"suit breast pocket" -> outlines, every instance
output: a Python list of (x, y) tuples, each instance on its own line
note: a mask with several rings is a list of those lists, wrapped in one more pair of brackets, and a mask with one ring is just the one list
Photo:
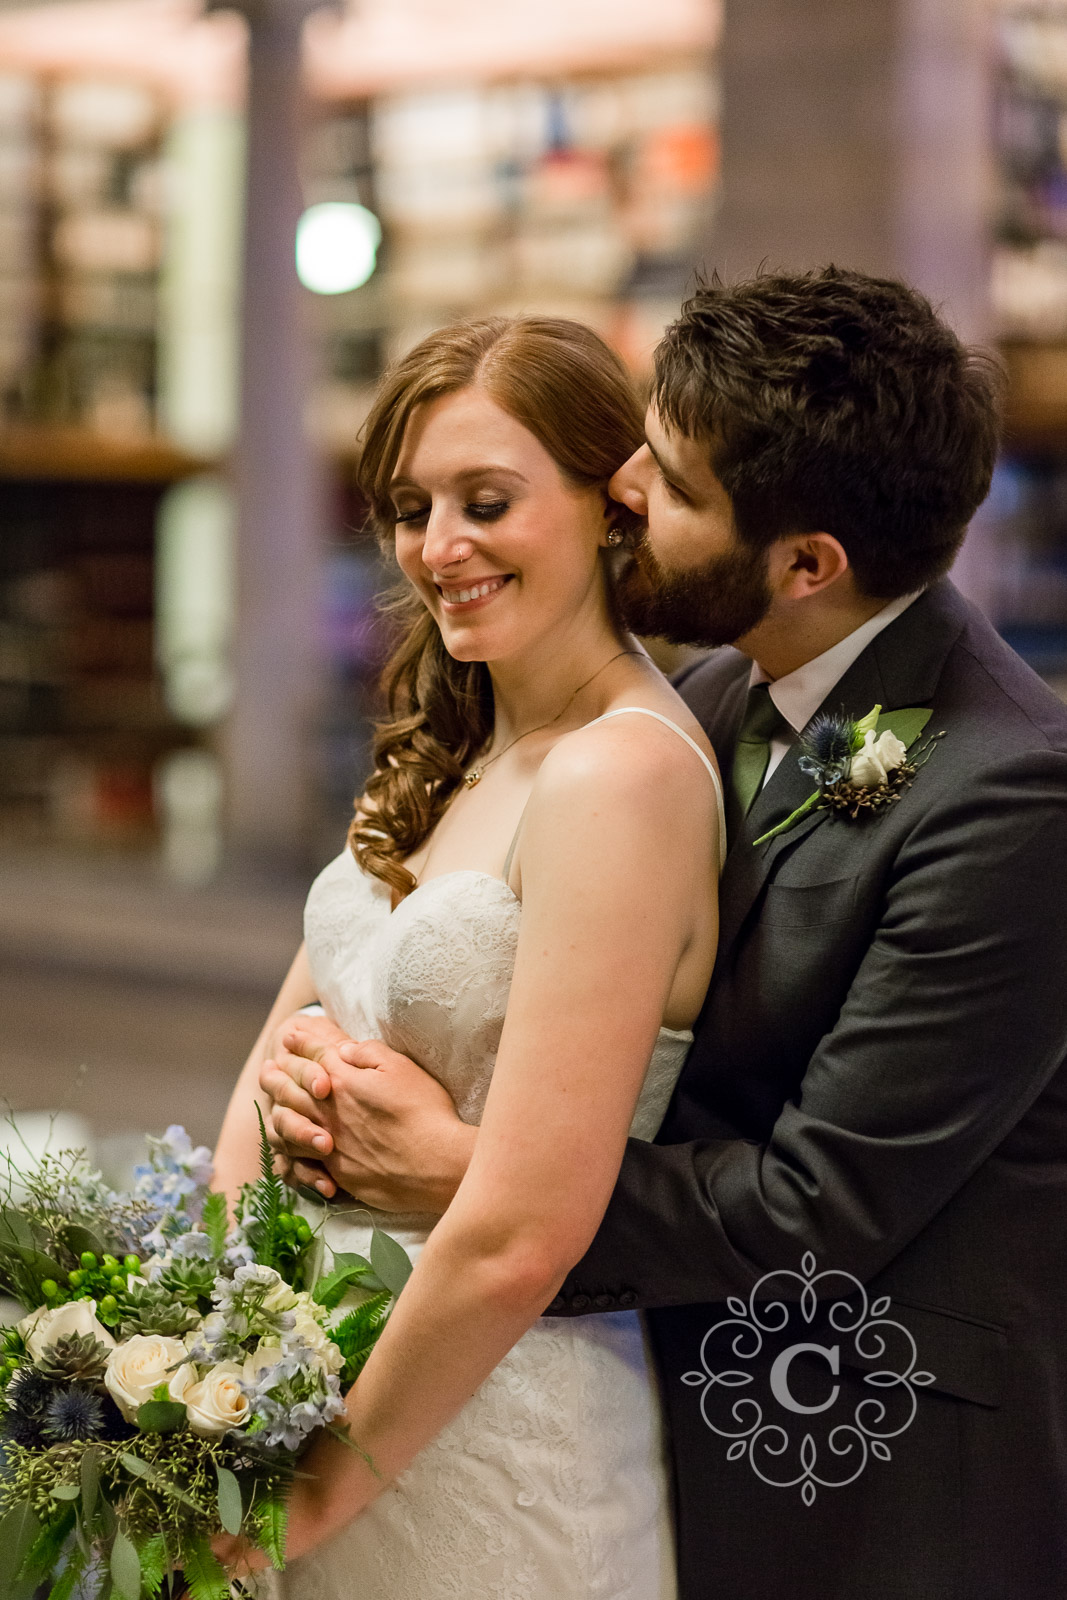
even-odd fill
[(773, 882), (768, 885), (759, 915), (759, 923), (766, 927), (795, 928), (814, 928), (847, 921), (854, 915), (859, 879), (855, 874), (825, 882), (798, 885)]

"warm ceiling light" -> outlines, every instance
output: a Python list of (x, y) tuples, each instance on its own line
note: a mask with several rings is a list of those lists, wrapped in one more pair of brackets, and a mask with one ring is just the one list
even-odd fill
[(318, 294), (337, 294), (351, 291), (365, 283), (375, 270), (377, 249), (381, 241), (381, 227), (376, 215), (361, 205), (350, 202), (326, 202), (313, 205), (306, 210), (298, 223), (296, 237), (296, 266), (299, 279), (304, 286)]

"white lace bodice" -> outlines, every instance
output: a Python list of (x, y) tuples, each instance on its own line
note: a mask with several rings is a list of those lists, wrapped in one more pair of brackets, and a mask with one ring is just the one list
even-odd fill
[[(479, 871), (463, 869), (429, 879), (391, 911), (389, 887), (363, 872), (347, 849), (324, 869), (311, 888), (305, 911), (307, 954), (319, 997), (328, 1014), (354, 1038), (378, 1038), (418, 1062), (448, 1089), (464, 1121), (479, 1123), (501, 1037), (517, 946), (522, 903), (503, 880)], [(659, 1126), (692, 1034), (686, 1031), (661, 1030), (632, 1122), (632, 1135), (651, 1140)]]

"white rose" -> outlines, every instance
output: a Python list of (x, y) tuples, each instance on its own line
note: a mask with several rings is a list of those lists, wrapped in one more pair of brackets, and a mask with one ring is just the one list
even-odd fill
[(319, 1356), (326, 1371), (335, 1375), (339, 1374), (344, 1365), (344, 1358), (338, 1347), (328, 1335), (317, 1320), (305, 1311), (298, 1309), (294, 1328), (288, 1336), (290, 1341), (300, 1340), (308, 1346)]
[(297, 1303), (297, 1294), (279, 1277), (278, 1283), (268, 1292), (263, 1301), (263, 1309), (272, 1314), (291, 1310)]
[(227, 1432), (242, 1425), (248, 1417), (250, 1404), (241, 1387), (242, 1368), (234, 1362), (223, 1362), (210, 1369), (203, 1379), (186, 1390), (183, 1397), (187, 1408), (188, 1423), (194, 1433), (204, 1438), (220, 1437)]
[(880, 786), (887, 781), (888, 774), (901, 766), (906, 756), (906, 747), (898, 737), (888, 729), (878, 736), (873, 730), (867, 730), (862, 748), (852, 757), (848, 781), (857, 787)]
[(279, 1344), (261, 1340), (255, 1350), (246, 1357), (243, 1370), (244, 1381), (251, 1385), (255, 1384), (268, 1369), (278, 1364), (284, 1354)]
[(168, 1381), (168, 1392), (171, 1400), (184, 1403), (187, 1392), (198, 1380), (197, 1369), (192, 1362), (184, 1362), (176, 1371), (172, 1373)]
[(17, 1325), (17, 1332), (22, 1336), (29, 1354), (35, 1362), (39, 1362), (47, 1349), (58, 1340), (76, 1335), (91, 1336), (108, 1349), (113, 1350), (117, 1344), (112, 1335), (96, 1318), (97, 1302), (93, 1299), (75, 1301), (53, 1308), (43, 1307), (31, 1313)]
[(105, 1384), (127, 1422), (135, 1422), (139, 1406), (152, 1399), (154, 1390), (161, 1384), (169, 1385), (172, 1375), (170, 1370), (183, 1362), (186, 1352), (183, 1341), (177, 1338), (154, 1335), (135, 1335), (112, 1350), (105, 1373)]

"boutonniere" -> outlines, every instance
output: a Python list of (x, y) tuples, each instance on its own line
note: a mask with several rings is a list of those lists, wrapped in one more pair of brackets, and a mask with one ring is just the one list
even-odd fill
[(784, 821), (754, 841), (757, 846), (792, 829), (809, 811), (828, 808), (856, 819), (863, 815), (873, 815), (900, 798), (931, 753), (941, 733), (914, 749), (933, 713), (930, 709), (910, 708), (883, 714), (879, 704), (857, 722), (843, 712), (824, 714), (813, 721), (801, 739), (800, 769), (815, 780), (818, 789)]

